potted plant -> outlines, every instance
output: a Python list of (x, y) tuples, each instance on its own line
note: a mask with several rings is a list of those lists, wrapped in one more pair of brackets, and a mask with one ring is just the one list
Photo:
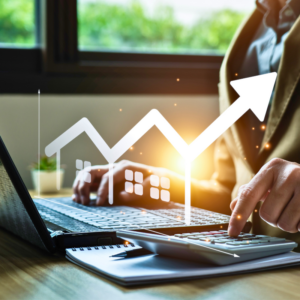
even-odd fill
[(40, 193), (53, 193), (57, 192), (57, 175), (60, 179), (60, 189), (62, 186), (64, 174), (64, 170), (62, 169), (58, 170), (59, 174), (57, 174), (57, 164), (55, 158), (50, 158), (46, 156), (41, 156), (39, 159), (39, 163), (37, 162), (33, 163), (30, 168), (31, 168), (31, 172), (34, 188), (38, 192), (38, 185)]

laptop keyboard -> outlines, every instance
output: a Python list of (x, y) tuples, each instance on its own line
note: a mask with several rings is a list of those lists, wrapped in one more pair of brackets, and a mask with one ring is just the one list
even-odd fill
[(100, 231), (95, 227), (72, 218), (66, 216), (42, 205), (34, 200), (36, 206), (43, 220), (44, 220), (57, 225), (71, 231), (78, 232), (93, 232)]
[[(179, 208), (176, 208), (151, 210), (147, 209), (124, 206), (106, 206), (102, 207), (90, 206), (86, 206), (76, 203), (70, 198), (54, 198), (45, 200), (39, 199), (33, 199), (43, 219), (60, 226), (73, 231), (87, 232), (126, 229), (140, 229), (138, 228), (154, 229), (172, 227), (188, 227), (184, 221), (184, 206), (179, 204), (175, 206)], [(223, 224), (228, 224), (230, 216), (212, 212), (198, 208), (192, 208), (191, 215), (191, 226)]]

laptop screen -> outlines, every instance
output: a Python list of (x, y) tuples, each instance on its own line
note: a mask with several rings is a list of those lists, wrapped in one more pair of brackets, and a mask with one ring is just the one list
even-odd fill
[[(50, 251), (53, 246), (46, 228), (36, 209), (32, 200), (28, 193), (26, 188), (6, 149), (3, 142), (0, 137), (0, 226), (20, 237), (41, 248)], [(23, 193), (25, 197), (20, 198), (21, 193)]]

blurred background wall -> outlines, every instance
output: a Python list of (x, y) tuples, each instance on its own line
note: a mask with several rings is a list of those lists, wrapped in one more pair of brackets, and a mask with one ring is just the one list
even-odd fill
[[(99, 96), (67, 95), (45, 95), (41, 94), (41, 153), (44, 154), (45, 147), (84, 116), (88, 118), (110, 147), (116, 143), (144, 116), (153, 108), (157, 108), (181, 136), (189, 143), (193, 141), (218, 115), (218, 99), (217, 95), (204, 96), (159, 96), (129, 95), (123, 96), (103, 95)], [(32, 189), (32, 182), (28, 165), (37, 160), (38, 146), (38, 100), (37, 95), (0, 95), (0, 134), (4, 140), (16, 164), (27, 187)], [(120, 159), (127, 159), (155, 166), (162, 166), (184, 174), (183, 161), (178, 153), (155, 127), (150, 131), (134, 145), (133, 150), (128, 150)], [(106, 164), (105, 160), (86, 134), (82, 134), (63, 149), (61, 153), (61, 161), (66, 167), (66, 173), (64, 187), (70, 187), (75, 177), (76, 170), (75, 163), (76, 159), (89, 161), (93, 164)], [(201, 179), (209, 178), (213, 171), (213, 144), (194, 161), (192, 172), (193, 177)]]

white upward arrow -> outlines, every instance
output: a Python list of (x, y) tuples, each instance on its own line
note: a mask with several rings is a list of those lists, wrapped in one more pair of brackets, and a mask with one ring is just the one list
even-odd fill
[[(240, 96), (230, 107), (226, 110), (203, 132), (202, 132), (189, 146), (160, 113), (155, 109), (152, 110), (129, 131), (114, 147), (110, 148), (88, 119), (84, 118), (79, 121), (46, 147), (45, 152), (47, 156), (51, 156), (56, 153), (57, 157), (57, 170), (60, 169), (60, 150), (79, 135), (84, 132), (91, 138), (95, 145), (109, 163), (109, 203), (113, 205), (113, 163), (118, 159), (135, 143), (148, 131), (155, 125), (184, 158), (186, 163), (185, 176), (185, 222), (190, 225), (191, 191), (191, 162), (198, 156), (219, 137), (243, 115), (250, 109), (251, 109), (261, 122), (263, 121), (267, 110), (277, 75), (277, 73), (271, 73), (233, 81), (230, 83)], [(60, 178), (58, 175), (57, 180), (59, 189), (59, 182)]]
[(277, 76), (276, 72), (266, 74), (233, 81), (229, 82), (240, 96), (232, 105), (228, 108), (203, 132), (188, 146), (188, 150), (185, 156), (186, 165), (185, 174), (185, 215), (186, 223), (190, 225), (191, 189), (191, 162), (205, 150), (241, 117), (242, 117), (250, 108), (261, 122), (264, 120)]
[(201, 134), (188, 146), (189, 150), (185, 159), (192, 161), (210, 145), (230, 127), (242, 116), (243, 116), (250, 108), (261, 122), (264, 120), (275, 82), (277, 76), (276, 72), (252, 77), (229, 82), (240, 96), (231, 106), (227, 109)]

